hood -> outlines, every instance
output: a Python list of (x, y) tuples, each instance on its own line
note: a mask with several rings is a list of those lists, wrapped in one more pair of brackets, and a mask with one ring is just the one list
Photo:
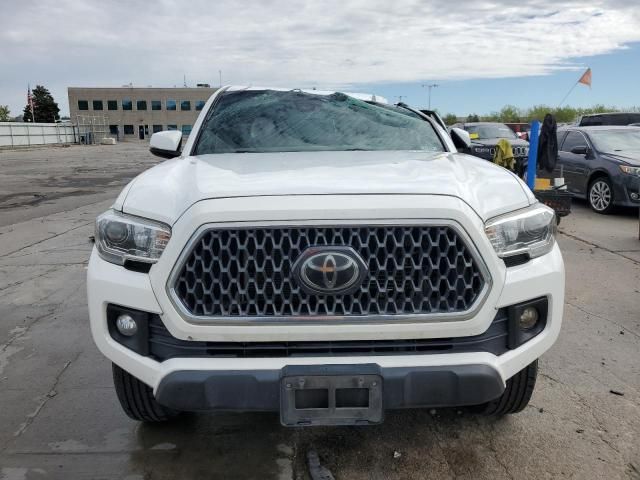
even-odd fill
[(113, 207), (128, 213), (172, 224), (194, 203), (206, 199), (257, 196), (344, 194), (424, 194), (447, 195), (460, 198), (473, 208), (483, 220), (534, 203), (535, 199), (524, 183), (510, 172), (487, 161), (463, 154), (402, 151), (357, 151), (353, 152), (308, 152), (220, 154), (172, 159), (156, 166), (138, 176), (121, 194)]
[[(497, 145), (498, 141), (502, 139), (502, 137), (495, 137), (497, 138), (475, 139), (472, 140), (472, 144), (479, 146), (493, 146)], [(521, 139), (513, 139), (507, 138), (506, 140), (513, 146), (529, 146), (529, 142), (525, 140)]]
[(640, 166), (640, 151), (622, 151), (618, 152), (604, 152), (600, 154), (607, 158), (620, 163), (624, 164), (628, 164), (632, 166)]

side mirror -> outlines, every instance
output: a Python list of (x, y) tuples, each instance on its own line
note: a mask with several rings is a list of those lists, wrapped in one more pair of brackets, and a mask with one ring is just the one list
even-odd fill
[(471, 140), (469, 132), (465, 130), (460, 128), (452, 127), (450, 130), (450, 135), (454, 144), (458, 150), (462, 151), (467, 150), (471, 147)]
[(571, 149), (571, 153), (579, 155), (585, 155), (585, 156), (589, 153), (589, 149), (587, 146), (583, 145), (579, 145), (579, 146), (574, 147)]
[(164, 158), (174, 158), (180, 156), (181, 152), (182, 134), (180, 131), (173, 130), (171, 131), (164, 131), (155, 133), (151, 136), (150, 145), (150, 152), (154, 155)]

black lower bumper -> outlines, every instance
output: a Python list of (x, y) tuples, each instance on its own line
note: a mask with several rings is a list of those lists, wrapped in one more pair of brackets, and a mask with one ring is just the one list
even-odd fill
[(382, 368), (374, 364), (357, 365), (334, 365), (288, 366), (281, 370), (193, 371), (176, 371), (163, 378), (156, 392), (156, 400), (163, 405), (181, 411), (279, 411), (281, 407), (281, 392), (283, 388), (283, 379), (304, 376), (312, 377), (379, 376), (382, 381), (382, 406), (384, 410), (421, 407), (449, 407), (481, 404), (500, 396), (504, 390), (503, 381), (496, 370), (486, 365), (468, 365), (429, 367)]

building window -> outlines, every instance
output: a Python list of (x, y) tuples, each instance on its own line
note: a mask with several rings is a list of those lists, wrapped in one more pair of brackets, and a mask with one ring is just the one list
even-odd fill
[(93, 100), (92, 103), (93, 110), (103, 110), (103, 101), (101, 100)]
[(152, 128), (153, 133), (155, 133), (159, 132), (163, 130), (163, 126), (162, 125), (158, 125), (154, 124)]
[(192, 128), (192, 125), (182, 125), (182, 133), (184, 136), (188, 136), (191, 132)]
[(118, 125), (109, 125), (109, 131), (111, 135), (118, 135)]
[(133, 135), (134, 133), (134, 126), (132, 125), (124, 125), (124, 134), (129, 135)]
[(155, 111), (157, 111), (161, 110), (161, 101), (159, 100), (152, 100), (151, 103), (151, 109)]
[(138, 100), (137, 103), (137, 110), (141, 111), (142, 110), (147, 110), (147, 102), (144, 100)]
[(112, 111), (116, 111), (118, 109), (118, 105), (117, 100), (108, 100), (107, 102), (108, 110)]
[(204, 108), (205, 102), (206, 101), (199, 100), (197, 102), (196, 100), (195, 107), (196, 111), (200, 111)]
[(177, 125), (173, 124), (169, 124), (168, 126), (167, 124), (167, 130), (177, 130)]
[(190, 111), (191, 109), (191, 102), (186, 100), (182, 100), (184, 101), (181, 101), (181, 110), (184, 111)]
[(169, 110), (176, 110), (176, 101), (171, 99), (168, 99), (166, 102), (166, 109)]
[(78, 110), (85, 111), (83, 110), (88, 110), (88, 101), (84, 100), (78, 100)]
[(132, 110), (132, 100), (130, 99), (123, 99), (122, 102), (122, 109), (125, 110)]

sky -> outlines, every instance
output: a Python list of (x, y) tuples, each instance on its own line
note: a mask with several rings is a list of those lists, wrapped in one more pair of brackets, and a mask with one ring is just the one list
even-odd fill
[(565, 103), (576, 106), (603, 104), (624, 108), (640, 105), (640, 4), (634, 0), (423, 0), (336, 0), (291, 2), (287, 0), (186, 1), (86, 0), (0, 0), (3, 24), (0, 34), (0, 104), (8, 104), (13, 116), (23, 112), (28, 84), (41, 84), (49, 88), (64, 114), (68, 113), (67, 86), (180, 86), (206, 82), (217, 87), (221, 70), (224, 84), (305, 88), (369, 92), (419, 107), (428, 106), (426, 83), (440, 85), (432, 90), (432, 106), (444, 114), (490, 113), (509, 103), (524, 108), (538, 104), (557, 105), (587, 67), (593, 69), (593, 87), (578, 85)]

